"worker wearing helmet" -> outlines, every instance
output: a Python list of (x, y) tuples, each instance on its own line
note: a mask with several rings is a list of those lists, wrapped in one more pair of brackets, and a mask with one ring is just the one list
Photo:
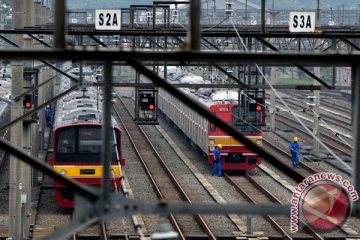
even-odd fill
[(222, 175), (222, 159), (221, 152), (222, 144), (217, 144), (219, 145), (215, 146), (215, 149), (213, 153), (214, 155), (214, 167), (211, 172), (213, 176), (216, 172), (219, 177)]
[(295, 136), (292, 143), (290, 143), (290, 151), (292, 164), (293, 168), (297, 168), (299, 167), (300, 153), (300, 146), (298, 142), (299, 141), (298, 137)]

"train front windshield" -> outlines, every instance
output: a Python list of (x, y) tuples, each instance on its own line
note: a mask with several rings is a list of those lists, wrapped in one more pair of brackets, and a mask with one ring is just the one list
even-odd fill
[[(101, 135), (101, 128), (97, 126), (79, 126), (77, 127), (70, 127), (58, 129), (56, 135), (56, 162), (59, 163), (71, 162), (82, 163), (101, 163), (101, 146), (102, 142)], [(117, 159), (115, 151), (115, 148), (112, 148), (112, 161), (116, 161)], [(114, 137), (115, 136), (111, 135), (111, 146), (114, 146)]]
[(241, 107), (239, 112), (239, 106), (235, 106), (234, 105), (232, 114), (233, 118), (233, 126), (235, 126), (238, 130), (242, 132), (246, 132), (261, 131), (261, 112), (256, 110), (255, 106), (250, 105), (249, 108), (245, 109)]

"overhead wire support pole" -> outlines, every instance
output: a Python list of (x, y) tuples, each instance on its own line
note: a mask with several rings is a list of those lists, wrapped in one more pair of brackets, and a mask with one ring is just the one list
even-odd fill
[[(23, 229), (21, 220), (22, 211), (21, 213), (22, 206), (20, 186), (27, 188), (27, 184), (25, 181), (26, 177), (24, 173), (28, 166), (19, 160), (18, 156), (10, 155), (9, 180), (9, 237), (16, 239), (23, 239)], [(13, 96), (19, 95), (23, 90), (24, 66), (24, 60), (19, 59), (11, 62), (12, 68), (11, 99), (11, 121), (18, 118), (23, 114), (24, 110), (21, 102), (15, 100)], [(12, 0), (12, 29), (22, 29), (24, 25), (24, 5), (22, 0)], [(13, 144), (22, 148), (24, 143), (23, 137), (23, 124), (18, 124), (11, 129), (10, 134), (10, 139)], [(23, 46), (23, 38), (22, 34), (11, 35), (13, 41), (17, 43), (19, 46)]]

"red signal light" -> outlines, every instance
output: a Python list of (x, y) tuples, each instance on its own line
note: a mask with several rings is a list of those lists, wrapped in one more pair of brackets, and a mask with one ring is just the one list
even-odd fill
[(151, 104), (148, 106), (149, 110), (154, 110), (155, 109), (155, 105), (153, 104)]
[(261, 111), (262, 110), (262, 106), (258, 105), (257, 104), (256, 109), (257, 111)]
[(32, 95), (25, 95), (23, 101), (23, 107), (26, 109), (28, 109), (32, 108)]

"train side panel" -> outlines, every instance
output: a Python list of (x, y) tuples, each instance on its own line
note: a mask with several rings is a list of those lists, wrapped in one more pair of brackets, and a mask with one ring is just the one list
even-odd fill
[(173, 96), (161, 88), (159, 91), (159, 107), (162, 112), (179, 128), (183, 131), (186, 136), (194, 143), (207, 155), (208, 149), (208, 132), (207, 130), (208, 120), (199, 115), (199, 114), (184, 104), (177, 98)]

